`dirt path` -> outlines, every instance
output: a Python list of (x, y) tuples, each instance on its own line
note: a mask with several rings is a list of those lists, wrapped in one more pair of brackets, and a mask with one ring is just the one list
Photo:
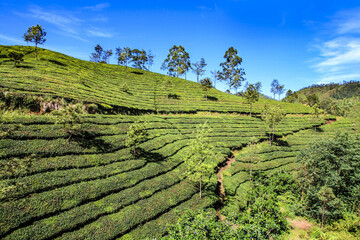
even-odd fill
[(223, 185), (223, 172), (231, 166), (231, 164), (235, 162), (236, 161), (235, 156), (230, 157), (232, 158), (227, 157), (226, 165), (220, 168), (219, 172), (217, 173), (218, 181), (220, 187), (219, 188), (220, 206), (217, 210), (217, 215), (220, 220), (221, 221), (222, 221), (226, 218), (222, 215), (221, 214), (221, 208), (225, 200), (226, 195), (224, 186)]

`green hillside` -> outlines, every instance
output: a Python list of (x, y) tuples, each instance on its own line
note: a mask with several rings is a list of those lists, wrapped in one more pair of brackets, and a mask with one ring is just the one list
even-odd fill
[[(243, 98), (221, 92), (215, 89), (209, 89), (209, 100), (205, 100), (205, 94), (198, 83), (147, 71), (132, 68), (121, 66), (90, 62), (77, 59), (52, 51), (41, 49), (39, 53), (40, 60), (35, 62), (34, 52), (25, 56), (25, 61), (16, 68), (9, 61), (0, 65), (0, 87), (4, 89), (24, 93), (46, 96), (53, 98), (59, 97), (69, 100), (83, 101), (85, 103), (95, 103), (105, 110), (114, 110), (120, 112), (125, 112), (133, 110), (141, 110), (149, 112), (194, 112), (199, 111), (232, 112), (244, 113), (249, 111), (249, 105), (244, 102)], [(311, 109), (300, 104), (296, 105), (285, 103), (281, 103), (282, 108), (288, 113), (310, 113)], [(32, 51), (33, 47), (7, 46), (0, 46), (0, 61), (6, 61), (7, 52), (11, 50), (24, 51)], [(254, 104), (253, 111), (259, 113), (266, 102), (272, 104), (272, 100), (259, 99), (261, 100)], [(169, 78), (171, 84), (168, 92), (163, 82)], [(171, 96), (166, 99), (167, 93)]]
[[(39, 53), (40, 60), (36, 63), (33, 53), (26, 55), (25, 61), (16, 67), (6, 58), (8, 50), (31, 51), (32, 47), (18, 47), (0, 46), (0, 77), (1, 97), (0, 118), (0, 239), (133, 239), (160, 238), (167, 233), (169, 224), (176, 222), (178, 212), (204, 210), (218, 211), (225, 215), (240, 209), (246, 201), (251, 169), (256, 172), (272, 173), (281, 170), (295, 172), (298, 166), (296, 154), (314, 138), (331, 136), (337, 131), (345, 131), (351, 134), (360, 132), (358, 116), (348, 118), (323, 115), (316, 117), (312, 113), (312, 108), (305, 105), (262, 99), (254, 105), (255, 113), (261, 113), (266, 103), (269, 107), (279, 103), (286, 116), (275, 128), (275, 141), (271, 147), (268, 142), (269, 127), (259, 114), (248, 117), (249, 107), (241, 97), (224, 93), (215, 89), (210, 89), (211, 100), (205, 100), (204, 93), (197, 83), (146, 71), (114, 65), (88, 62), (43, 49)], [(208, 137), (217, 154), (212, 160), (215, 166), (205, 185), (200, 199), (198, 185), (193, 183), (186, 174), (185, 160), (189, 157), (192, 141), (197, 137), (194, 131), (198, 125), (208, 123), (211, 130)], [(126, 143), (132, 125), (143, 123), (149, 136), (138, 145), (140, 152), (135, 155)], [(236, 161), (225, 172), (223, 182), (227, 198), (222, 199), (219, 192), (218, 171), (234, 154)], [(50, 113), (32, 109), (33, 102), (39, 106), (50, 105)], [(167, 91), (163, 86), (167, 78), (172, 84), (170, 91), (171, 97), (166, 99)], [(248, 153), (257, 155), (259, 160), (250, 166)], [(251, 142), (256, 142), (259, 147), (254, 153), (249, 146)]]

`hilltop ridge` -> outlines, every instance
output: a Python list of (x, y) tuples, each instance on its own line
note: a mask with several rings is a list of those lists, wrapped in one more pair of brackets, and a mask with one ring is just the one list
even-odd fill
[[(39, 49), (39, 61), (34, 60), (34, 52), (26, 55), (22, 64), (14, 68), (12, 63), (3, 63), (0, 67), (1, 78), (0, 87), (7, 90), (39, 96), (46, 96), (53, 99), (61, 98), (89, 103), (97, 104), (102, 110), (120, 112), (158, 112), (191, 113), (199, 111), (249, 113), (249, 106), (242, 97), (225, 93), (213, 88), (208, 91), (209, 98), (205, 100), (205, 94), (198, 83), (175, 77), (129, 67), (101, 63), (97, 63), (81, 60), (56, 52), (44, 49)], [(301, 104), (290, 104), (267, 99), (260, 99), (253, 107), (254, 113), (260, 113), (265, 103), (269, 104), (278, 103), (288, 113), (310, 113), (312, 109)], [(32, 51), (33, 47), (17, 46), (0, 46), (0, 60), (6, 60), (6, 54), (9, 50), (24, 51)], [(170, 84), (168, 88), (163, 83), (169, 79)]]

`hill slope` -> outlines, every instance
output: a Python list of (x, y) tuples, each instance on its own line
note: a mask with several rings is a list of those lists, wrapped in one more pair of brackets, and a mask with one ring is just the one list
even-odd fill
[[(56, 52), (40, 49), (39, 51), (40, 61), (35, 61), (33, 54), (26, 55), (25, 60), (18, 68), (13, 67), (13, 63), (3, 63), (0, 67), (0, 87), (18, 92), (77, 100), (87, 103), (95, 103), (105, 109), (114, 109), (118, 111), (135, 110), (169, 112), (191, 112), (202, 111), (225, 112), (235, 112), (242, 113), (249, 112), (249, 105), (244, 102), (243, 98), (221, 92), (215, 89), (209, 89), (209, 101), (204, 98), (205, 94), (201, 89), (199, 84), (182, 79), (128, 67), (127, 70), (122, 66), (90, 62), (76, 59)], [(310, 113), (311, 109), (300, 104), (279, 103), (287, 113)], [(6, 60), (6, 54), (9, 50), (26, 51), (32, 51), (33, 47), (9, 46), (0, 46), (0, 59)], [(253, 106), (253, 111), (259, 113), (265, 104), (276, 102), (272, 100), (261, 99)], [(171, 84), (168, 91), (164, 86), (165, 80), (170, 80)], [(170, 98), (166, 97), (169, 92)]]

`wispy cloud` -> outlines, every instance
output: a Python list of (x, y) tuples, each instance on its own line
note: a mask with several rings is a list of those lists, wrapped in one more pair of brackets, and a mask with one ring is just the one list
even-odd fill
[(94, 11), (100, 11), (111, 6), (110, 5), (109, 3), (101, 3), (93, 6), (87, 6), (83, 8), (89, 10)]
[(321, 74), (321, 78), (318, 83), (339, 82), (345, 80), (356, 80), (360, 79), (360, 8), (350, 9), (352, 10), (338, 12), (330, 21), (324, 25), (327, 30), (325, 35), (323, 34), (321, 38), (315, 45), (316, 49), (319, 51), (319, 55), (312, 67)]
[(9, 43), (22, 44), (25, 42), (18, 39), (19, 38), (15, 38), (2, 34), (0, 34), (0, 40), (1, 38), (0, 42), (4, 41), (5, 43)]
[(80, 25), (81, 24), (81, 20), (69, 14), (62, 14), (58, 12), (54, 11), (47, 11), (37, 6), (33, 6), (29, 8), (30, 16), (43, 20), (52, 24), (58, 27), (62, 30), (69, 33), (76, 34), (77, 34), (77, 29)]
[(88, 30), (89, 35), (93, 36), (98, 37), (110, 38), (113, 37), (113, 34), (111, 33), (101, 31), (97, 29), (93, 29), (95, 30)]
[[(41, 20), (51, 24), (57, 27), (54, 31), (60, 34), (65, 36), (74, 38), (84, 42), (88, 42), (90, 41), (83, 36), (90, 36), (103, 37), (108, 38), (113, 36), (113, 34), (102, 31), (98, 31), (96, 27), (91, 25), (87, 22), (80, 18), (81, 14), (77, 11), (77, 17), (74, 16), (74, 12), (70, 11), (52, 10), (46, 10), (38, 6), (30, 6), (27, 13), (15, 13), (18, 15), (24, 17), (33, 18)], [(87, 9), (94, 10), (100, 10), (109, 6), (107, 2), (90, 7), (86, 7)], [(94, 23), (102, 21), (107, 21), (107, 18), (97, 18), (97, 21), (92, 22)]]

